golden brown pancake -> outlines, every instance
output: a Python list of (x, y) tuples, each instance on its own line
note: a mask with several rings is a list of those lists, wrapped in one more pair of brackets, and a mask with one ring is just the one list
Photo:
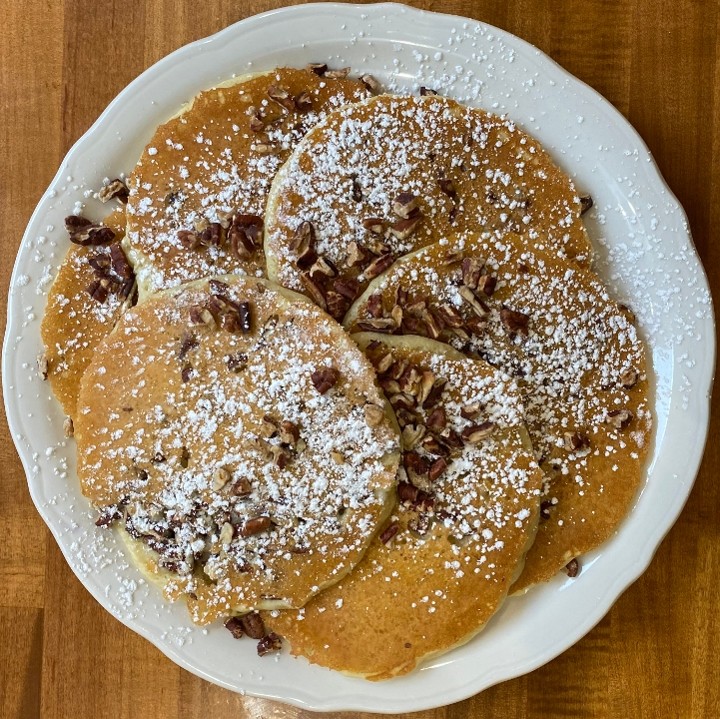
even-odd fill
[(449, 233), (493, 229), (524, 231), (533, 247), (543, 248), (581, 263), (590, 263), (591, 247), (580, 218), (581, 204), (573, 184), (535, 139), (520, 130), (513, 122), (441, 97), (400, 97), (384, 95), (337, 110), (309, 132), (277, 175), (267, 205), (265, 247), (270, 278), (291, 289), (304, 292), (340, 320), (357, 294), (397, 257), (445, 238)]
[[(114, 242), (105, 245), (93, 246), (71, 245), (48, 294), (47, 307), (42, 321), (41, 332), (47, 364), (47, 374), (53, 390), (68, 417), (74, 418), (81, 378), (97, 345), (108, 335), (130, 302), (133, 285), (132, 276), (121, 276), (123, 269), (113, 262), (112, 252), (121, 252), (119, 243), (124, 234), (125, 220), (124, 210), (116, 210), (103, 223), (115, 232)], [(107, 284), (106, 288), (99, 285), (104, 279)]]
[(343, 581), (320, 594), (301, 611), (272, 612), (265, 622), (290, 642), (292, 653), (329, 668), (377, 681), (410, 672), (419, 662), (465, 642), (477, 633), (501, 604), (521, 568), (523, 558), (537, 528), (542, 477), (523, 424), (522, 400), (513, 380), (483, 362), (466, 358), (446, 345), (421, 338), (362, 334), (354, 336), (376, 366), (404, 433), (404, 468), (398, 488), (398, 506), (360, 564)]
[(598, 546), (610, 536), (629, 509), (644, 478), (652, 424), (648, 395), (647, 362), (644, 345), (638, 336), (631, 313), (611, 299), (605, 287), (593, 273), (536, 249), (530, 249), (524, 237), (510, 234), (502, 238), (472, 235), (450, 238), (445, 244), (429, 246), (399, 261), (382, 276), (375, 280), (349, 313), (346, 324), (349, 331), (368, 330), (426, 335), (450, 343), (470, 356), (478, 357), (516, 378), (524, 397), (527, 426), (541, 467), (546, 473), (541, 524), (516, 591), (550, 578), (571, 559)]
[(175, 575), (164, 584), (168, 597), (186, 596), (192, 618), (199, 623), (256, 608), (298, 607), (322, 589), (343, 577), (359, 560), (392, 506), (398, 461), (398, 435), (370, 364), (339, 325), (307, 300), (260, 280), (228, 276), (221, 280), (202, 280), (154, 295), (127, 312), (113, 333), (99, 346), (83, 379), (75, 428), (78, 451), (78, 474), (83, 492), (101, 512), (100, 524), (120, 520), (124, 530), (155, 553), (158, 567)]
[(359, 79), (323, 76), (309, 70), (282, 68), (201, 92), (185, 110), (158, 128), (129, 179), (127, 246), (136, 266), (141, 295), (211, 275), (242, 273), (258, 276), (266, 274), (262, 247), (262, 218), (270, 185), (276, 172), (305, 133), (330, 110), (369, 96), (368, 90)]

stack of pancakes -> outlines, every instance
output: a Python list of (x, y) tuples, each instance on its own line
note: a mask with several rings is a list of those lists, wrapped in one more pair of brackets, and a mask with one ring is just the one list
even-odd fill
[(607, 540), (627, 513), (641, 484), (651, 433), (646, 354), (630, 309), (614, 301), (591, 268), (593, 252), (580, 215), (591, 205), (538, 142), (508, 120), (422, 90), (418, 97), (384, 95), (375, 79), (317, 65), (245, 77), (203, 93), (157, 130), (129, 178), (104, 186), (99, 197), (124, 205), (101, 224), (71, 215), (65, 224), (74, 244), (53, 285), (43, 325), (44, 368), (75, 432), (81, 490), (99, 511), (98, 526), (117, 526), (137, 564), (173, 599), (184, 598), (194, 621), (203, 624), (222, 618), (233, 635), (256, 637), (260, 654), (278, 649), (283, 636), (293, 653), (323, 666), (370, 679), (385, 679), (410, 671), (421, 661), (467, 641), (483, 627), (509, 594), (580, 568), (577, 557)]

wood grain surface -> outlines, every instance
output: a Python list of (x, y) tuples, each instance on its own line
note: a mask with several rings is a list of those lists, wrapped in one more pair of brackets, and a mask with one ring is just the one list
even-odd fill
[[(429, 719), (552, 717), (720, 717), (720, 614), (717, 600), (720, 583), (720, 441), (720, 395), (716, 397), (706, 458), (687, 506), (644, 576), (628, 589), (601, 623), (583, 640), (545, 667), (453, 706), (412, 715)], [(67, 717), (300, 718), (314, 715), (267, 701), (240, 696), (211, 685), (182, 670), (100, 608), (72, 574), (34, 508), (3, 416), (0, 420), (0, 706), (1, 717)], [(449, 0), (411, 3), (420, 7), (468, 16), (502, 27), (534, 44), (610, 100), (636, 126), (688, 214), (696, 244), (710, 278), (716, 301), (720, 296), (720, 58), (720, 3), (701, 0), (577, 0)], [(286, 4), (288, 0), (26, 0), (0, 0), (0, 271), (2, 332), (9, 276), (24, 227), (67, 150), (129, 81), (168, 52), (250, 15)]]

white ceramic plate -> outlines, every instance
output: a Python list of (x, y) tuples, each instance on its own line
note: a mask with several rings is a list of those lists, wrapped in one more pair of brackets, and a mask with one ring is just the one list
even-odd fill
[[(692, 243), (684, 212), (663, 181), (643, 141), (608, 102), (527, 43), (483, 23), (386, 4), (366, 6), (319, 4), (288, 8), (253, 17), (181, 49), (154, 65), (124, 90), (69, 153), (31, 219), (21, 245), (11, 283), (2, 367), (7, 415), (35, 503), (76, 574), (92, 594), (113, 615), (158, 646), (172, 660), (200, 676), (225, 687), (318, 710), (414, 711), (451, 703), (544, 664), (577, 641), (599, 621), (623, 590), (646, 569), (657, 547), (685, 503), (701, 459), (708, 423), (709, 399), (714, 363), (714, 329), (708, 285)], [(258, 659), (253, 642), (236, 642), (221, 625), (205, 631), (192, 628), (183, 605), (168, 606), (127, 562), (112, 533), (98, 531), (76, 481), (73, 443), (63, 438), (61, 409), (36, 374), (35, 361), (41, 349), (39, 327), (48, 288), (67, 248), (62, 219), (80, 202), (89, 216), (103, 216), (89, 192), (101, 186), (103, 177), (129, 171), (155, 128), (198, 91), (235, 75), (282, 65), (303, 66), (313, 60), (370, 72), (392, 88), (413, 91), (421, 84), (492, 111), (508, 114), (539, 139), (597, 204), (586, 218), (599, 254), (597, 268), (619, 298), (633, 306), (651, 348), (656, 392), (656, 439), (645, 485), (632, 512), (613, 539), (582, 560), (582, 574), (574, 581), (562, 576), (520, 598), (511, 598), (478, 638), (406, 677), (381, 684), (343, 677), (286, 655)]]

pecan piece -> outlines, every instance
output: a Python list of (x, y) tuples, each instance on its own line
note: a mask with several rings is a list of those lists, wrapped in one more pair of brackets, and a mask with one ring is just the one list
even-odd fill
[(36, 360), (37, 365), (38, 373), (42, 380), (45, 381), (48, 379), (49, 365), (47, 357), (44, 352), (39, 354)]
[(322, 309), (327, 310), (327, 303), (325, 294), (319, 284), (315, 282), (308, 272), (302, 272), (300, 278), (304, 289), (307, 295)]
[(392, 253), (379, 256), (370, 263), (363, 273), (366, 279), (370, 280), (380, 275), (392, 265), (393, 265), (396, 259)]
[(289, 111), (294, 111), (296, 108), (294, 100), (289, 91), (284, 87), (276, 85), (271, 85), (268, 89), (267, 94), (271, 99)]
[[(487, 315), (489, 310), (482, 300), (478, 298), (470, 287), (463, 285), (457, 290), (460, 296), (470, 307), (477, 316), (483, 318)], [(502, 319), (502, 314), (503, 310), (501, 312), (501, 321)]]
[(280, 442), (294, 448), (300, 438), (300, 431), (298, 425), (289, 420), (282, 420), (278, 429), (278, 434)]
[(293, 100), (295, 108), (298, 112), (302, 113), (307, 112), (311, 110), (313, 106), (313, 101), (311, 95), (307, 92), (304, 91), (295, 96)]
[(438, 92), (435, 90), (425, 86), (420, 86), (419, 90), (419, 94), (422, 96), (437, 96)]
[(501, 322), (509, 334), (520, 334), (524, 336), (528, 336), (529, 315), (503, 307), (500, 312), (500, 316)]
[(401, 438), (402, 445), (404, 449), (409, 450), (414, 449), (420, 442), (426, 433), (426, 427), (419, 424), (408, 424), (402, 429)]
[(357, 321), (357, 325), (360, 330), (386, 334), (391, 334), (397, 330), (397, 325), (394, 319), (391, 317), (379, 318), (369, 318)]
[(377, 95), (382, 93), (383, 89), (379, 81), (375, 77), (371, 75), (366, 73), (361, 76), (360, 79), (362, 83), (372, 94)]
[(479, 282), (482, 275), (482, 271), (484, 264), (484, 262), (476, 258), (471, 258), (467, 257), (462, 260), (461, 267), (462, 280), (463, 284), (473, 290), (478, 289)]
[(580, 196), (579, 200), (581, 207), (581, 215), (583, 215), (587, 212), (593, 207), (594, 203), (593, 199), (591, 195), (587, 194), (588, 195)]
[(63, 433), (66, 438), (72, 438), (74, 435), (74, 424), (72, 418), (68, 416), (64, 418), (63, 427)]
[(129, 279), (133, 277), (133, 271), (120, 244), (116, 242), (110, 245), (109, 249), (110, 255), (110, 261), (112, 270), (116, 275), (122, 279)]
[(113, 199), (117, 199), (123, 204), (127, 204), (129, 196), (129, 191), (127, 185), (121, 179), (116, 178), (102, 188), (98, 193), (98, 198), (101, 202), (105, 203)]
[(569, 578), (573, 578), (577, 577), (580, 572), (580, 566), (577, 558), (573, 558), (564, 568), (564, 570)]
[(477, 289), (482, 292), (488, 297), (492, 296), (496, 288), (497, 282), (497, 278), (491, 275), (483, 274), (479, 279)]
[(376, 427), (380, 425), (385, 417), (385, 410), (380, 406), (375, 404), (369, 403), (365, 405), (364, 412), (366, 424), (370, 427)]
[(360, 286), (358, 281), (351, 278), (343, 279), (341, 278), (334, 281), (333, 287), (336, 292), (351, 302), (357, 298), (360, 292)]
[(470, 420), (474, 420), (479, 416), (481, 411), (481, 407), (479, 403), (475, 403), (462, 407), (460, 413), (463, 418)]
[(339, 321), (344, 317), (350, 306), (350, 301), (345, 297), (339, 293), (333, 290), (329, 290), (326, 295), (326, 311), (335, 319)]
[(280, 636), (273, 632), (271, 632), (259, 640), (257, 646), (257, 654), (262, 657), (270, 653), (274, 653), (280, 651), (282, 647), (282, 640)]
[(439, 318), (446, 327), (453, 328), (459, 328), (463, 326), (464, 322), (462, 315), (455, 307), (449, 304), (445, 303), (433, 309), (433, 313)]
[(177, 231), (176, 237), (182, 247), (187, 250), (192, 250), (197, 248), (200, 244), (200, 240), (197, 232), (192, 230), (182, 229)]
[(217, 247), (222, 244), (223, 234), (223, 229), (220, 223), (216, 222), (210, 222), (199, 234), (199, 240), (200, 244), (209, 247)]
[(380, 541), (387, 546), (397, 534), (399, 530), (399, 523), (395, 520), (390, 523), (382, 532), (379, 537)]
[(335, 79), (341, 79), (345, 78), (349, 75), (351, 67), (346, 67), (344, 68), (329, 70), (329, 69), (324, 72), (324, 76), (328, 78)]
[(311, 63), (306, 66), (306, 69), (321, 77), (325, 75), (328, 69), (328, 65), (325, 63)]
[(415, 216), (419, 208), (417, 196), (410, 192), (402, 192), (395, 197), (392, 202), (392, 210), (399, 218), (406, 219)]
[(225, 628), (229, 631), (235, 639), (241, 639), (244, 635), (244, 631), (242, 623), (239, 617), (229, 617), (224, 623)]
[(367, 257), (367, 253), (363, 249), (357, 242), (351, 241), (346, 248), (345, 265), (349, 268), (364, 262)]
[(573, 432), (565, 432), (563, 439), (563, 444), (566, 450), (571, 452), (586, 449), (590, 447), (590, 441), (587, 435), (577, 431)]
[(268, 516), (258, 516), (246, 520), (238, 532), (241, 537), (249, 537), (263, 532), (270, 528), (272, 524), (272, 519)]
[(489, 421), (478, 424), (471, 425), (463, 429), (461, 437), (467, 442), (471, 444), (475, 444), (491, 436), (496, 429), (495, 423)]
[(232, 252), (240, 259), (247, 259), (255, 253), (262, 240), (263, 226), (264, 228), (263, 218), (257, 215), (237, 214), (233, 218), (227, 232), (227, 236)]
[(634, 416), (632, 412), (626, 409), (621, 409), (617, 410), (608, 411), (607, 422), (617, 429), (625, 429), (630, 423), (633, 420)]
[(105, 303), (109, 294), (110, 282), (106, 277), (101, 279), (97, 279), (90, 283), (86, 289), (87, 292), (93, 299), (101, 304)]
[(333, 263), (321, 256), (319, 256), (312, 265), (309, 270), (310, 277), (314, 277), (317, 274), (323, 275), (327, 277), (335, 277), (337, 274), (337, 270)]
[(244, 353), (235, 353), (237, 354), (230, 355), (226, 357), (226, 364), (229, 370), (236, 373), (245, 369), (248, 363), (248, 356)]
[(445, 411), (443, 407), (435, 407), (427, 418), (426, 423), (427, 428), (432, 432), (441, 432), (447, 426), (447, 419)]
[(636, 369), (632, 368), (620, 374), (619, 380), (620, 386), (626, 389), (630, 389), (634, 387), (637, 383), (639, 379), (639, 373)]
[(65, 226), (71, 242), (83, 246), (95, 246), (107, 244), (113, 241), (115, 237), (115, 233), (112, 229), (99, 224), (93, 223), (85, 218), (78, 216), (72, 215), (65, 218)]
[(213, 490), (218, 491), (222, 489), (229, 482), (231, 478), (231, 474), (226, 468), (222, 467), (217, 467), (214, 472), (211, 485)]
[(308, 221), (303, 221), (296, 227), (293, 238), (290, 243), (290, 249), (300, 257), (304, 255), (310, 250), (314, 250), (315, 238), (315, 232), (314, 225)]
[(251, 612), (240, 617), (240, 620), (244, 631), (251, 639), (262, 639), (266, 634), (264, 623), (261, 615), (257, 612)]
[(197, 338), (193, 333), (185, 332), (182, 336), (177, 354), (177, 358), (182, 361), (190, 351), (198, 347), (199, 343)]
[(381, 218), (372, 217), (370, 218), (365, 218), (362, 222), (363, 227), (373, 234), (378, 235), (384, 235), (387, 223)]
[(201, 305), (197, 305), (190, 308), (189, 313), (189, 321), (192, 326), (202, 326), (211, 327), (215, 325), (215, 318), (208, 308)]
[(391, 225), (388, 230), (390, 234), (401, 241), (407, 239), (416, 229), (422, 218), (418, 214), (418, 216), (411, 217), (399, 220)]
[(366, 300), (366, 310), (369, 316), (373, 318), (381, 318), (384, 314), (383, 310), (382, 295), (380, 292), (375, 292)]
[(337, 384), (339, 377), (339, 372), (335, 368), (326, 366), (318, 369), (311, 374), (311, 380), (315, 388), (320, 394), (324, 394)]
[(430, 507), (433, 503), (433, 499), (430, 494), (407, 482), (400, 481), (397, 486), (398, 500), (403, 504), (407, 503), (415, 507), (425, 506)]
[(449, 465), (445, 458), (440, 457), (432, 464), (429, 470), (428, 477), (431, 482), (436, 481), (447, 469)]

